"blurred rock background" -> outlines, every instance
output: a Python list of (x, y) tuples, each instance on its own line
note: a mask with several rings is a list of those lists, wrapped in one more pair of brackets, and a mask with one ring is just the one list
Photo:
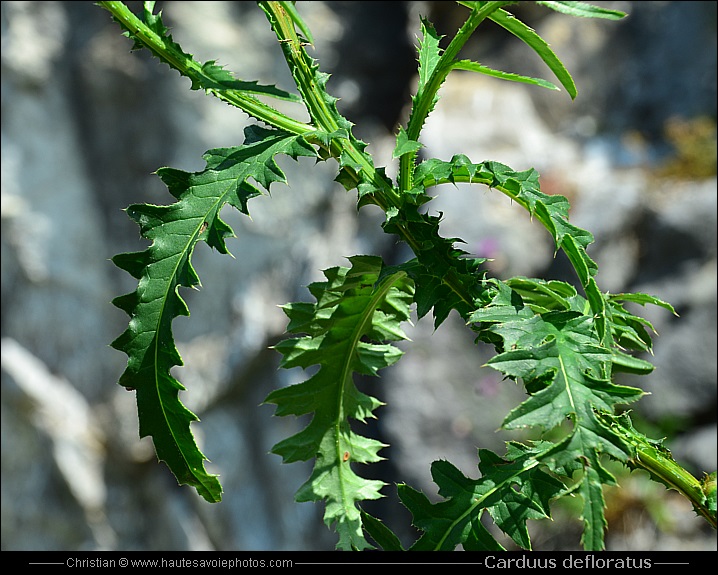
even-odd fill
[[(286, 323), (278, 304), (310, 298), (304, 287), (350, 255), (377, 252), (391, 262), (406, 257), (405, 249), (380, 232), (381, 215), (368, 208), (356, 215), (355, 197), (334, 184), (334, 164), (284, 162), (290, 186), (275, 186), (272, 196), (250, 201), (251, 219), (224, 211), (239, 239), (227, 242), (235, 261), (199, 246), (193, 260), (204, 285), (200, 293), (184, 293), (192, 315), (175, 321), (175, 338), (186, 364), (177, 375), (188, 388), (181, 400), (203, 420), (192, 428), (226, 489), (222, 504), (208, 505), (157, 463), (149, 440), (138, 440), (135, 397), (116, 384), (127, 357), (108, 346), (125, 328), (127, 317), (109, 301), (135, 288), (132, 279), (109, 262), (116, 253), (141, 249), (136, 226), (122, 211), (132, 202), (168, 203), (171, 198), (153, 172), (162, 165), (199, 171), (204, 150), (240, 144), (247, 120), (241, 112), (189, 88), (189, 82), (140, 51), (135, 54), (107, 13), (90, 2), (2, 2), (2, 506), (0, 546), (3, 550), (281, 550), (332, 549), (336, 538), (321, 524), (322, 506), (293, 503), (293, 494), (309, 474), (310, 465), (281, 465), (270, 446), (300, 428), (303, 422), (273, 417), (273, 407), (259, 405), (271, 389), (299, 381), (303, 374), (277, 370), (279, 355), (267, 348), (283, 334)], [(455, 152), (541, 172), (543, 191), (565, 195), (572, 201), (572, 221), (596, 235), (590, 254), (598, 263), (602, 290), (648, 292), (674, 304), (680, 319), (657, 308), (640, 310), (657, 328), (654, 375), (623, 380), (651, 392), (633, 410), (637, 427), (652, 437), (665, 437), (676, 458), (697, 476), (716, 467), (716, 2), (598, 2), (631, 14), (621, 22), (573, 19), (524, 2), (515, 11), (548, 40), (574, 76), (580, 94), (574, 103), (564, 94), (462, 73), (451, 75), (424, 132), (425, 156), (449, 159)], [(410, 543), (409, 514), (397, 503), (394, 483), (402, 481), (435, 496), (428, 465), (444, 457), (475, 478), (477, 446), (502, 451), (504, 442), (517, 436), (495, 431), (506, 413), (522, 399), (521, 390), (482, 366), (489, 356), (454, 315), (435, 333), (429, 317), (410, 329), (405, 358), (365, 388), (387, 403), (367, 432), (387, 443), (386, 461), (365, 471), (392, 484), (370, 509)], [(297, 6), (316, 36), (315, 56), (332, 77), (328, 87), (375, 157), (391, 173), (392, 130), (406, 119), (414, 78), (419, 15), (427, 16), (445, 36), (457, 28), (466, 10), (449, 2), (300, 2)], [(502, 196), (476, 187), (440, 188), (430, 208), (444, 213), (443, 235), (464, 238), (471, 252), (494, 259), (492, 271), (502, 278), (517, 274), (573, 280), (561, 256), (554, 258), (548, 235)], [(293, 86), (263, 13), (251, 2), (158, 2), (176, 40), (200, 61), (216, 59), (242, 78)], [(608, 490), (609, 550), (716, 550), (715, 534), (677, 493), (617, 467), (621, 488)], [(492, 67), (551, 79), (539, 58), (496, 26), (487, 25), (466, 48), (465, 55)], [(580, 525), (568, 502), (556, 506), (555, 521), (531, 525), (536, 549), (579, 549)]]

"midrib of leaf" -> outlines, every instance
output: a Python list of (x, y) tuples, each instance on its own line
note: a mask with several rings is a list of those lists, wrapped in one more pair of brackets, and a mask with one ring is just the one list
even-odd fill
[[(444, 500), (433, 503), (422, 493), (404, 484), (399, 485), (399, 498), (413, 515), (413, 524), (425, 533), (409, 548), (415, 551), (448, 551), (462, 543), (465, 550), (504, 550), (503, 546), (481, 525), (481, 518), (484, 510), (488, 511), (497, 526), (522, 548), (531, 550), (527, 521), (550, 517), (549, 503), (567, 492), (565, 484), (552, 469), (553, 454), (559, 447), (548, 442), (538, 442), (531, 447), (511, 441), (506, 456), (502, 458), (486, 449), (479, 450), (481, 476), (477, 479), (467, 477), (449, 462), (442, 460), (433, 462), (431, 470), (432, 478)], [(391, 541), (379, 533), (381, 540)]]
[(305, 429), (275, 445), (271, 451), (281, 456), (285, 462), (315, 460), (311, 476), (297, 491), (296, 501), (325, 501), (324, 523), (328, 526), (336, 523), (339, 536), (338, 548), (345, 549), (371, 547), (362, 535), (361, 514), (356, 504), (363, 500), (379, 498), (383, 482), (363, 479), (352, 468), (352, 463), (371, 463), (379, 460), (378, 451), (385, 445), (354, 432), (349, 420), (365, 420), (381, 402), (358, 391), (354, 381), (354, 373), (361, 373), (376, 376), (378, 370), (393, 364), (402, 354), (389, 343), (405, 338), (400, 324), (408, 320), (413, 287), (404, 271), (391, 271), (382, 277), (382, 260), (375, 256), (355, 256), (349, 259), (353, 267), (325, 270), (326, 281), (308, 286), (317, 303), (291, 304), (284, 308), (290, 320), (288, 331), (301, 337), (284, 339), (275, 347), (284, 356), (280, 364), (283, 368), (319, 366), (319, 370), (306, 381), (271, 392), (264, 402), (277, 405), (277, 416), (315, 414)]
[(572, 390), (569, 384), (569, 380), (570, 381), (568, 372), (566, 368), (563, 356), (559, 353), (559, 363), (561, 367), (562, 376), (566, 393), (569, 399), (569, 402), (574, 413), (576, 413), (577, 409)]
[[(358, 344), (362, 336), (372, 324), (373, 315), (379, 304), (386, 296), (396, 282), (408, 275), (404, 272), (397, 272), (382, 282), (381, 289), (376, 290), (364, 312), (361, 320), (355, 328), (352, 334), (352, 342), (342, 368), (342, 386), (337, 398), (337, 412), (339, 416), (334, 426), (335, 430), (335, 441), (337, 461), (342, 459), (340, 442), (341, 428), (341, 422), (347, 419), (343, 409), (344, 399), (347, 389), (347, 382), (351, 381), (352, 374), (351, 365), (353, 358), (357, 355)], [(344, 468), (340, 465), (339, 472), (342, 482), (342, 493), (345, 509), (352, 508), (353, 504), (347, 505), (346, 501), (350, 499), (346, 492), (346, 484)]]
[[(505, 303), (513, 300), (503, 294), (490, 309), (477, 310), (472, 316), (472, 321), (489, 323), (496, 322), (496, 327), (485, 328), (503, 337), (505, 351), (488, 361), (488, 365), (514, 378), (522, 378), (527, 386), (550, 375), (550, 379), (504, 419), (502, 427), (508, 429), (533, 425), (547, 432), (569, 417), (574, 428), (563, 442), (550, 450), (554, 465), (583, 468), (583, 474), (576, 488), (583, 497), (584, 547), (590, 550), (602, 550), (605, 524), (602, 484), (613, 484), (616, 480), (601, 466), (600, 457), (605, 454), (619, 461), (627, 461), (630, 455), (628, 442), (598, 419), (593, 410), (612, 411), (616, 405), (637, 400), (644, 393), (639, 389), (616, 385), (604, 378), (605, 365), (610, 363), (611, 353), (601, 345), (591, 327), (592, 319), (575, 311), (535, 314), (529, 321), (512, 305)], [(508, 308), (503, 315), (499, 310), (502, 306)]]
[[(177, 279), (179, 276), (179, 270), (185, 258), (189, 258), (189, 255), (198, 241), (201, 228), (207, 217), (201, 219), (201, 223), (195, 228), (195, 232), (191, 235), (175, 265), (172, 277), (175, 278), (173, 282), (169, 282), (163, 299), (162, 312), (157, 322), (158, 328), (156, 334), (160, 333), (161, 328), (167, 305), (171, 291), (176, 290), (179, 285)], [(170, 419), (167, 415), (167, 407), (161, 398), (160, 391), (160, 360), (159, 355), (160, 351), (159, 342), (160, 338), (157, 334), (154, 339), (154, 377), (157, 400), (162, 409), (165, 421), (167, 422), (167, 428), (171, 430), (172, 435), (176, 445), (180, 444), (179, 438), (174, 428), (170, 423)], [(211, 213), (226, 203), (226, 198), (232, 185), (230, 185), (206, 214)], [(193, 470), (183, 450), (179, 450), (182, 455), (188, 469)], [(199, 482), (203, 482), (202, 478), (198, 477)]]

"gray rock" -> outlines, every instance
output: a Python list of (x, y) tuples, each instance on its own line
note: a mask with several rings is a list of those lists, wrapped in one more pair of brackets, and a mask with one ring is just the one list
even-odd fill
[[(138, 440), (135, 396), (116, 385), (126, 358), (108, 346), (126, 327), (127, 317), (109, 301), (135, 288), (134, 280), (108, 262), (114, 254), (143, 249), (136, 227), (123, 211), (132, 202), (167, 203), (172, 199), (153, 172), (161, 166), (200, 171), (206, 149), (239, 144), (248, 119), (242, 113), (189, 88), (189, 82), (142, 52), (134, 53), (106, 12), (88, 2), (3, 2), (2, 7), (2, 549), (245, 550), (332, 549), (336, 538), (321, 525), (322, 505), (294, 504), (293, 494), (310, 473), (310, 464), (281, 465), (270, 446), (300, 429), (302, 421), (273, 417), (271, 406), (259, 406), (270, 390), (299, 381), (302, 373), (277, 371), (279, 355), (267, 348), (283, 334), (287, 321), (277, 304), (310, 298), (304, 286), (320, 278), (322, 268), (346, 264), (345, 256), (381, 252), (390, 261), (403, 253), (381, 229), (378, 210), (355, 211), (355, 195), (334, 184), (335, 165), (282, 161), (290, 182), (249, 203), (251, 218), (227, 211), (226, 218), (239, 236), (227, 243), (236, 260), (198, 246), (193, 260), (203, 283), (201, 291), (184, 293), (193, 316), (175, 321), (175, 339), (187, 365), (176, 372), (187, 387), (181, 399), (203, 419), (192, 427), (212, 471), (220, 474), (225, 491), (223, 504), (208, 505), (157, 462), (150, 439)], [(517, 169), (538, 168), (544, 191), (568, 195), (576, 207), (571, 220), (596, 234), (592, 254), (600, 264), (602, 288), (653, 292), (680, 307), (681, 321), (652, 308), (645, 311), (660, 333), (644, 416), (657, 421), (676, 411), (687, 423), (675, 439), (676, 452), (694, 464), (711, 462), (711, 444), (689, 422), (700, 412), (703, 429), (715, 422), (715, 181), (654, 183), (638, 163), (657, 154), (630, 154), (616, 137), (646, 106), (653, 123), (683, 103), (691, 113), (715, 98), (715, 75), (702, 77), (699, 87), (684, 88), (697, 67), (704, 71), (712, 51), (690, 49), (690, 42), (710, 43), (699, 3), (629, 3), (654, 50), (633, 43), (629, 55), (661, 54), (652, 60), (666, 76), (628, 57), (615, 69), (599, 57), (626, 48), (610, 23), (581, 20), (575, 28), (556, 27), (567, 18), (557, 15), (537, 21), (561, 48), (582, 92), (573, 110), (564, 105), (565, 94), (536, 97), (536, 89), (457, 74), (448, 81), (425, 132), (426, 153), (447, 159), (460, 151), (476, 161), (497, 159)], [(411, 332), (404, 359), (370, 386), (388, 405), (378, 412), (379, 424), (370, 430), (391, 445), (381, 472), (387, 482), (406, 481), (431, 493), (429, 462), (444, 457), (475, 476), (477, 445), (500, 451), (508, 435), (493, 432), (524, 392), (482, 366), (490, 351), (474, 346), (471, 334), (454, 315), (434, 334), (428, 317)], [(329, 86), (378, 161), (392, 173), (393, 128), (408, 100), (418, 11), (437, 9), (429, 3), (310, 3), (299, 7), (317, 36), (315, 56), (332, 75)], [(202, 61), (215, 59), (245, 77), (288, 87), (293, 85), (263, 13), (250, 3), (176, 2), (163, 7), (175, 39)], [(498, 193), (463, 186), (439, 190), (429, 209), (446, 212), (442, 232), (464, 238), (470, 251), (495, 257), (494, 274), (531, 276), (556, 271), (548, 235)], [(716, 542), (688, 526), (664, 548), (713, 548)], [(387, 487), (388, 520), (409, 540), (409, 520)], [(578, 538), (564, 529), (552, 541), (550, 528), (536, 536), (550, 548)], [(656, 44), (655, 23), (670, 20), (666, 47)], [(630, 70), (659, 83), (636, 82), (623, 84)], [(647, 546), (646, 530), (639, 531), (626, 547)], [(625, 111), (611, 99), (617, 84), (635, 92), (620, 92)], [(511, 70), (517, 55), (508, 51), (497, 67)], [(373, 39), (359, 46), (356, 32), (369, 29)], [(618, 160), (628, 157), (631, 170), (616, 170)]]

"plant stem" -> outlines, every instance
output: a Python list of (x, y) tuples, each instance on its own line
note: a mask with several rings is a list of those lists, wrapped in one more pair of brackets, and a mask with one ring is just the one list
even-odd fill
[[(266, 13), (283, 49), (283, 53), (307, 107), (308, 113), (320, 130), (329, 133), (335, 132), (341, 128), (337, 112), (328, 107), (322, 95), (322, 89), (317, 86), (311, 61), (296, 33), (292, 18), (286, 11), (281, 1), (259, 2), (260, 6)], [(404, 203), (400, 192), (378, 173), (372, 163), (351, 138), (332, 138), (330, 153), (335, 158), (346, 157), (352, 165), (358, 166), (357, 184), (363, 179), (369, 181), (376, 190), (371, 200), (386, 213), (393, 209), (401, 209)], [(449, 271), (441, 280), (471, 308), (474, 304), (473, 298), (453, 272)], [(463, 26), (464, 33), (449, 54), (456, 54), (475, 27), (492, 11), (507, 2), (494, 2), (491, 10), (485, 9), (467, 26)], [(417, 256), (421, 251), (421, 246), (406, 223), (397, 224), (398, 234)], [(434, 89), (438, 89), (441, 82), (437, 81)]]
[(634, 465), (644, 469), (684, 495), (692, 504), (697, 513), (704, 517), (711, 525), (715, 529), (717, 525), (716, 513), (709, 510), (701, 482), (677, 463), (670, 457), (663, 454), (660, 450), (648, 445), (636, 446), (636, 456), (633, 461)]
[[(412, 112), (410, 120), (407, 126), (407, 135), (409, 140), (417, 141), (426, 119), (433, 106), (435, 96), (451, 70), (455, 59), (461, 49), (476, 29), (491, 13), (505, 5), (513, 3), (504, 1), (488, 2), (479, 9), (473, 9), (466, 20), (443, 53), (424, 87), (425, 92), (424, 97), (420, 98)], [(417, 152), (413, 151), (403, 155), (400, 160), (399, 181), (399, 189), (406, 192), (413, 187), (412, 179)]]
[(627, 414), (616, 416), (604, 412), (596, 411), (597, 418), (613, 432), (619, 436), (632, 448), (633, 454), (629, 461), (630, 466), (643, 469), (649, 472), (653, 478), (678, 491), (690, 501), (696, 512), (705, 518), (715, 530), (717, 524), (715, 504), (710, 508), (708, 497), (716, 497), (707, 493), (702, 483), (674, 460), (670, 452), (658, 442), (650, 440), (638, 431), (634, 429)]
[[(133, 13), (122, 1), (101, 1), (97, 4), (109, 11), (117, 21), (158, 58), (177, 70), (183, 75), (192, 80), (193, 85), (206, 86), (213, 84), (213, 80), (207, 77), (199, 63), (167, 41), (165, 37), (159, 35)], [(277, 128), (296, 134), (306, 134), (314, 130), (311, 126), (284, 114), (262, 102), (253, 96), (240, 90), (208, 88), (207, 92), (228, 103), (241, 109), (251, 116)]]

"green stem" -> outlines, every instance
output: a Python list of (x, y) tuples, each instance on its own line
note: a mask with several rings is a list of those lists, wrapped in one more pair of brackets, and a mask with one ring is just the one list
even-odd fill
[[(314, 71), (303, 44), (295, 31), (294, 22), (282, 2), (258, 2), (269, 18), (314, 125), (310, 125), (285, 115), (241, 90), (223, 89), (206, 89), (215, 97), (241, 109), (254, 118), (285, 131), (306, 137), (308, 141), (321, 146), (321, 142), (315, 135), (318, 129), (330, 134), (337, 132), (341, 127), (336, 114), (323, 97), (323, 90), (316, 84)], [(201, 65), (155, 32), (129, 9), (122, 1), (102, 1), (97, 4), (108, 11), (141, 44), (162, 60), (198, 85), (209, 85), (213, 81), (205, 76)], [(358, 166), (357, 183), (361, 180), (369, 181), (377, 191), (371, 200), (386, 213), (391, 209), (400, 209), (403, 203), (399, 192), (378, 173), (371, 162), (350, 138), (335, 138), (331, 140), (329, 154), (336, 159), (344, 155), (354, 166)], [(459, 280), (449, 273), (443, 281), (468, 304), (472, 304), (472, 299)], [(399, 225), (399, 235), (416, 254), (420, 251), (420, 245), (406, 225)], [(465, 25), (463, 44), (470, 33)]]
[[(452, 69), (455, 58), (479, 25), (494, 11), (513, 2), (496, 1), (488, 2), (479, 9), (472, 9), (471, 13), (441, 56), (434, 70), (423, 88), (424, 94), (415, 105), (407, 129), (407, 135), (409, 140), (417, 141), (426, 119), (433, 106), (435, 96), (448, 75)], [(403, 155), (400, 160), (399, 179), (399, 188), (403, 191), (410, 190), (413, 186), (413, 175), (417, 152), (413, 151)]]
[[(328, 106), (322, 95), (322, 89), (317, 86), (311, 61), (295, 31), (294, 22), (280, 1), (259, 2), (260, 7), (265, 11), (275, 32), (298, 88), (305, 102), (309, 114), (317, 128), (328, 133), (336, 132), (341, 127), (337, 113)], [(357, 178), (357, 185), (361, 179), (368, 180), (376, 190), (371, 200), (386, 213), (391, 209), (402, 209), (403, 203), (400, 193), (381, 176), (367, 157), (350, 138), (333, 138), (329, 152), (332, 157), (338, 158), (343, 155), (351, 160), (352, 164), (359, 167)], [(442, 280), (471, 308), (474, 300), (454, 273), (450, 271)], [(481, 20), (485, 19), (486, 15), (507, 2), (496, 2), (492, 10), (481, 9), (481, 18), (462, 28), (463, 32), (461, 41), (456, 42), (450, 54), (455, 54)], [(398, 224), (398, 235), (417, 255), (422, 250), (419, 241), (415, 238), (407, 224)], [(441, 82), (436, 83), (437, 90)]]
[[(201, 64), (191, 58), (186, 54), (170, 45), (166, 40), (151, 29), (128, 8), (123, 2), (115, 1), (101, 1), (97, 4), (111, 13), (115, 19), (152, 53), (185, 76), (191, 79), (193, 84), (206, 86), (215, 83), (203, 73)], [(277, 128), (296, 134), (304, 134), (314, 131), (312, 127), (300, 121), (285, 115), (251, 95), (239, 90), (209, 88), (207, 92), (228, 103), (241, 109), (251, 116)]]
[(678, 491), (690, 501), (696, 512), (705, 518), (715, 530), (717, 526), (715, 503), (710, 506), (709, 497), (715, 498), (715, 491), (709, 494), (706, 487), (696, 478), (674, 460), (669, 450), (657, 442), (651, 440), (634, 428), (627, 414), (614, 416), (602, 411), (597, 411), (596, 415), (600, 422), (626, 442), (632, 448), (632, 455), (629, 461), (630, 466), (648, 471), (653, 479), (657, 479), (669, 487)]
[(636, 446), (636, 456), (633, 460), (633, 464), (646, 470), (660, 479), (669, 486), (675, 489), (685, 496), (691, 503), (696, 511), (708, 521), (715, 530), (717, 526), (716, 513), (708, 508), (705, 494), (701, 482), (676, 462), (669, 456), (664, 455), (661, 451), (649, 445)]
[[(319, 129), (329, 134), (335, 133), (342, 127), (336, 112), (332, 110), (323, 96), (323, 89), (317, 85), (315, 72), (312, 67), (312, 62), (296, 32), (293, 20), (281, 2), (275, 1), (259, 2), (260, 7), (265, 11), (276, 34), (291, 72), (314, 124)], [(379, 175), (364, 153), (359, 150), (350, 138), (333, 138), (329, 152), (333, 157), (338, 158), (344, 153), (354, 165), (359, 165), (359, 172), (363, 173), (381, 193), (376, 203), (385, 211), (392, 207), (400, 207), (401, 202), (396, 190)]]

